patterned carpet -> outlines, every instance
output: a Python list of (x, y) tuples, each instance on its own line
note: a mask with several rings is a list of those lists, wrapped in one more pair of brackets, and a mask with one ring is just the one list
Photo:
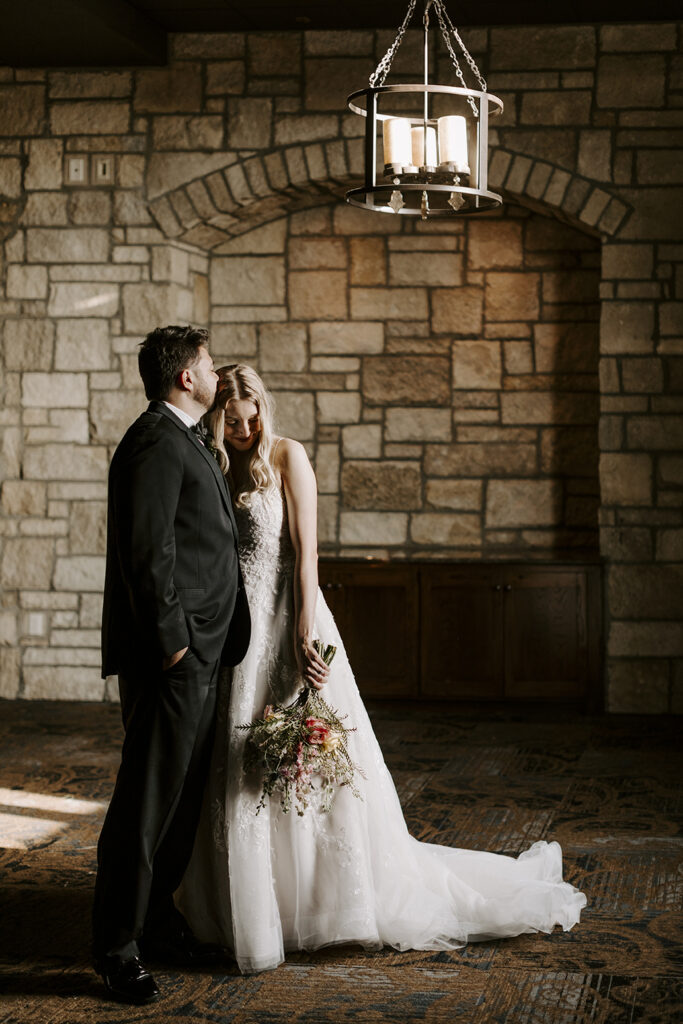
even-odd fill
[(683, 856), (682, 820), (683, 758), (680, 741), (680, 719), (582, 716), (561, 710), (474, 710), (457, 706), (371, 705), (371, 713), (414, 836), (429, 841), (515, 854), (540, 837), (560, 840), (565, 856), (565, 878), (584, 889), (590, 902), (575, 930), (474, 945), (455, 953), (370, 953), (346, 946), (291, 956), (275, 971), (246, 978), (228, 965), (223, 971), (156, 971), (166, 998), (150, 1008), (132, 1009), (105, 1002), (88, 958), (90, 906), (97, 836), (118, 760), (120, 729), (118, 707), (103, 705), (1, 702), (0, 717), (0, 1024), (125, 1024), (132, 1021), (267, 1024), (274, 1022), (405, 1022), (485, 1024), (668, 1024), (683, 1021)]

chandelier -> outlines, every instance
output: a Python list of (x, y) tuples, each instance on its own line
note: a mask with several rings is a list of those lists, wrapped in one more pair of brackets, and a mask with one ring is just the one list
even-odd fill
[[(365, 180), (363, 186), (347, 191), (346, 200), (353, 205), (379, 212), (418, 216), (425, 220), (437, 217), (476, 214), (502, 205), (501, 196), (488, 190), (488, 119), (503, 112), (503, 102), (488, 92), (486, 83), (448, 14), (442, 0), (426, 0), (424, 14), (424, 72), (422, 84), (384, 84), (418, 1), (410, 0), (406, 15), (393, 42), (370, 77), (369, 88), (354, 92), (348, 98), (348, 107), (355, 113), (365, 117)], [(443, 38), (461, 87), (429, 84), (429, 8), (435, 12)], [(460, 49), (477, 81), (478, 89), (468, 88), (451, 37)], [(378, 121), (382, 126), (382, 169), (378, 174)]]

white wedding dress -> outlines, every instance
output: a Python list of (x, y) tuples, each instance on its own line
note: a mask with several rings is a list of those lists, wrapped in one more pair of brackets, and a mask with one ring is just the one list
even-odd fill
[(420, 842), (409, 835), (394, 786), (361, 699), (334, 619), (319, 591), (313, 635), (338, 647), (322, 696), (357, 730), (349, 736), (349, 753), (366, 774), (358, 783), (364, 799), (357, 799), (347, 788), (337, 789), (330, 812), (283, 813), (275, 795), (257, 816), (260, 782), (243, 776), (242, 761), (246, 733), (237, 728), (261, 715), (266, 704), (293, 700), (300, 686), (293, 653), (293, 554), (283, 494), (275, 489), (250, 495), (247, 508), (235, 510), (240, 534), (240, 559), (252, 617), (251, 645), (243, 662), (221, 684), (214, 761), (192, 859), (176, 901), (200, 939), (229, 946), (243, 972), (276, 968), (288, 950), (312, 950), (329, 944), (358, 943), (371, 950), (387, 944), (398, 949), (454, 950), (469, 941), (549, 931), (559, 923), (566, 931), (576, 925), (587, 898), (562, 879), (562, 854), (558, 843), (537, 842), (517, 858)]

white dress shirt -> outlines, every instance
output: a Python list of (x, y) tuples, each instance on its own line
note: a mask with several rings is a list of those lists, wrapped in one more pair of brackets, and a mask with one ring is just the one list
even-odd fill
[(195, 425), (197, 421), (187, 414), (187, 413), (171, 403), (167, 401), (163, 401), (163, 404), (167, 406), (188, 428), (191, 428)]

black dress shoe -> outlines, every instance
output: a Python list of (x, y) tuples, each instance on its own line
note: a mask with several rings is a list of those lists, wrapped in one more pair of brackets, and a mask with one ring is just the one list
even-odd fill
[(227, 955), (225, 949), (219, 945), (201, 942), (187, 926), (178, 930), (168, 933), (146, 933), (141, 937), (140, 946), (146, 958), (158, 963), (186, 966), (208, 966), (226, 963)]
[(123, 961), (116, 957), (104, 957), (95, 963), (95, 971), (102, 976), (106, 990), (110, 998), (119, 1002), (142, 1005), (156, 1001), (160, 996), (160, 991), (153, 977), (138, 957), (134, 957)]

